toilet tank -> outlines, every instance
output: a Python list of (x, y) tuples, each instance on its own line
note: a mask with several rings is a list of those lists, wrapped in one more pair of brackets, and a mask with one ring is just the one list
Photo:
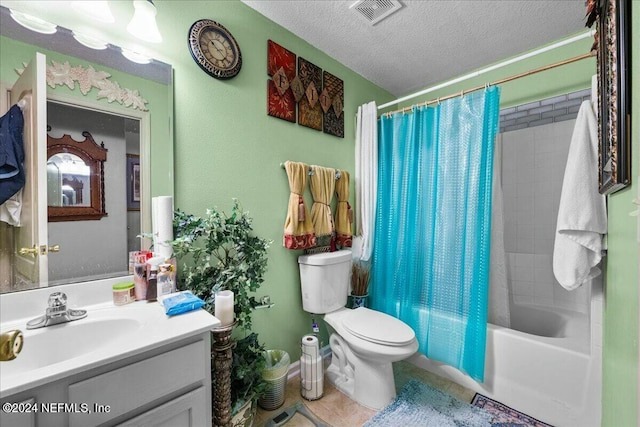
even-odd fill
[(303, 309), (308, 313), (322, 314), (331, 312), (346, 306), (350, 282), (352, 255), (351, 250), (341, 250), (335, 252), (306, 255), (298, 257), (300, 273)]

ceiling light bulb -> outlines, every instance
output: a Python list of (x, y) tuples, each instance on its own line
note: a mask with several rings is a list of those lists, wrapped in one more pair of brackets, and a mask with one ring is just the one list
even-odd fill
[(107, 43), (97, 38), (90, 36), (86, 35), (73, 31), (73, 36), (76, 41), (83, 45), (92, 49), (103, 50), (107, 48)]
[(145, 56), (127, 49), (123, 48), (122, 49), (122, 53), (125, 57), (133, 62), (135, 62), (141, 64), (147, 64), (151, 62), (151, 58)]
[(133, 18), (127, 27), (128, 32), (138, 38), (145, 41), (155, 43), (159, 43), (162, 41), (162, 37), (158, 29), (155, 17), (157, 12), (156, 8), (151, 0), (134, 0), (134, 4), (135, 10)]
[(76, 0), (71, 2), (74, 9), (88, 16), (97, 21), (109, 23), (114, 23), (115, 19), (106, 0)]
[(20, 12), (14, 10), (10, 10), (10, 15), (17, 23), (26, 28), (33, 31), (44, 34), (53, 34), (58, 30), (56, 25), (33, 16)]

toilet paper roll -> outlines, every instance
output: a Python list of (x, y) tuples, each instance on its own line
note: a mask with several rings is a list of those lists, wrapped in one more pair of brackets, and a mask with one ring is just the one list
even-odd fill
[(313, 382), (319, 379), (323, 378), (323, 374), (322, 357), (320, 356), (313, 358), (303, 354), (300, 360), (301, 378), (304, 382), (305, 381)]
[(170, 196), (160, 196), (152, 198), (152, 213), (154, 244), (154, 251), (157, 255), (166, 259), (171, 258), (173, 251), (171, 245), (166, 242), (173, 240), (173, 198)]
[(323, 393), (324, 372), (323, 367), (323, 360), (319, 350), (319, 342), (317, 337), (313, 335), (303, 335), (301, 346), (302, 354), (300, 359), (301, 379), (301, 396), (309, 400), (314, 400), (322, 397)]
[(303, 353), (311, 354), (312, 353), (304, 350), (306, 349), (314, 349), (318, 351), (315, 353), (319, 353), (319, 343), (318, 338), (314, 335), (308, 334), (310, 335), (304, 335), (302, 338), (302, 342), (301, 342), (303, 349)]
[(322, 362), (322, 357), (313, 358), (303, 355), (300, 360), (301, 376), (301, 395), (308, 400), (312, 400), (319, 399), (323, 394), (323, 388), (324, 378)]
[(323, 396), (323, 383), (322, 379), (318, 381), (305, 384), (303, 382), (301, 389), (301, 393), (302, 397), (308, 400), (317, 400)]

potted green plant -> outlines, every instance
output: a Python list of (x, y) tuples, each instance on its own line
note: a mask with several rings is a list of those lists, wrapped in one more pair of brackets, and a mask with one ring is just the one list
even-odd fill
[[(180, 260), (178, 289), (188, 289), (205, 301), (205, 309), (213, 314), (215, 305), (215, 293), (227, 289), (234, 293), (234, 312), (238, 328), (245, 336), (237, 340), (233, 352), (231, 380), (232, 406), (232, 413), (245, 412), (243, 405), (248, 404), (255, 408), (255, 401), (265, 393), (266, 385), (260, 374), (266, 363), (263, 356), (264, 348), (259, 342), (257, 334), (251, 332), (251, 312), (259, 303), (252, 294), (257, 291), (263, 281), (267, 266), (267, 251), (271, 242), (254, 235), (251, 216), (242, 209), (235, 198), (230, 215), (215, 209), (208, 209), (205, 216), (199, 217), (179, 211), (174, 212), (174, 240), (172, 244), (176, 257)], [(251, 425), (252, 420), (246, 421), (241, 425)]]

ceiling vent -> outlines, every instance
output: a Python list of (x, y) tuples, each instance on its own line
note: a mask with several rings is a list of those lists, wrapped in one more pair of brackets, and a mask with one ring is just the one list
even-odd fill
[(395, 0), (359, 0), (351, 5), (350, 8), (372, 25), (376, 24), (400, 9), (402, 6), (400, 2)]

